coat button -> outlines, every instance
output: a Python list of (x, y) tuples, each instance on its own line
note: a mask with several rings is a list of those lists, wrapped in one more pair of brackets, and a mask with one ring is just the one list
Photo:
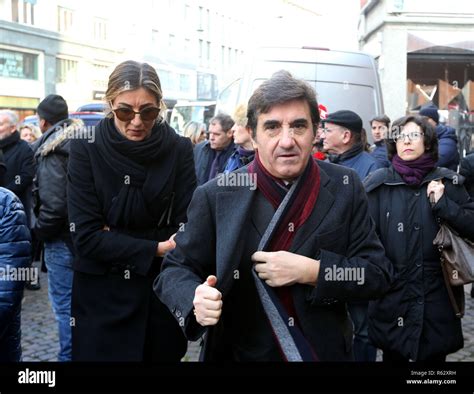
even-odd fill
[(416, 263), (416, 267), (421, 267), (422, 265), (422, 263), (418, 262)]
[(420, 297), (417, 301), (417, 303), (421, 305), (424, 304), (424, 300), (421, 298)]
[(418, 195), (419, 197), (421, 193), (420, 192), (420, 191), (417, 191), (413, 194), (418, 197)]
[(418, 231), (419, 229), (420, 231), (420, 225), (417, 223), (414, 224), (414, 229)]

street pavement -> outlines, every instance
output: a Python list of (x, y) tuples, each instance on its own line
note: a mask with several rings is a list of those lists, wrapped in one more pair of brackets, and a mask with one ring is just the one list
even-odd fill
[[(57, 355), (59, 347), (57, 327), (48, 297), (47, 290), (47, 275), (41, 271), (40, 276), (41, 289), (36, 291), (25, 290), (25, 295), (23, 300), (22, 315), (22, 335), (23, 361), (57, 361)], [(464, 336), (464, 348), (448, 356), (447, 361), (474, 361), (474, 299), (470, 297), (470, 294), (466, 293), (466, 315), (462, 320)], [(199, 342), (190, 342), (188, 351), (182, 361), (197, 361), (199, 353)], [(377, 359), (381, 360), (381, 355), (379, 351)], [(466, 285), (466, 292), (470, 287)]]

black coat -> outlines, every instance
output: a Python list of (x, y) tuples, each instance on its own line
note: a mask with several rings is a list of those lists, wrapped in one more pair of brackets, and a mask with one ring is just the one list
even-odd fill
[[(196, 170), (197, 184), (202, 185), (208, 181), (209, 173), (215, 151), (214, 152), (210, 146), (210, 142), (206, 140), (198, 144), (194, 148), (194, 158)], [(236, 147), (233, 141), (222, 154), (223, 156), (219, 159), (220, 165), (217, 169), (217, 173), (223, 173), (227, 162), (230, 156), (236, 151)]]
[[(366, 196), (361, 182), (354, 170), (319, 161), (321, 184), (318, 198), (312, 213), (306, 222), (296, 233), (290, 252), (321, 260), (320, 271), (317, 287), (299, 284), (291, 286), (296, 310), (303, 331), (321, 360), (352, 360), (352, 325), (347, 313), (346, 300), (371, 299), (380, 296), (388, 288), (391, 277), (390, 266), (369, 216)], [(231, 173), (197, 188), (188, 211), (188, 220), (184, 230), (176, 236), (177, 247), (165, 257), (160, 275), (155, 283), (155, 291), (182, 324), (183, 329), (189, 340), (197, 340), (207, 330), (197, 323), (192, 312), (195, 289), (210, 275), (217, 275), (217, 289), (223, 294), (223, 311), (226, 311), (226, 296), (231, 292), (235, 279), (235, 270), (239, 268), (246, 245), (243, 245), (248, 226), (252, 226), (250, 217), (258, 191), (248, 187), (226, 186), (225, 178), (236, 175)], [(334, 267), (357, 267), (363, 269), (365, 281), (362, 285), (353, 281), (335, 281), (326, 276), (326, 272)], [(217, 341), (219, 324), (209, 329), (201, 359), (212, 360), (218, 358), (216, 351), (222, 351), (222, 344)], [(247, 171), (245, 167), (236, 171), (238, 173)]]
[(33, 193), (34, 201), (34, 210), (36, 217), (34, 229), (36, 235), (40, 240), (47, 241), (60, 239), (67, 243), (70, 248), (72, 248), (69, 231), (66, 187), (67, 183), (67, 170), (70, 142), (76, 131), (81, 127), (82, 123), (71, 119), (67, 119), (59, 122), (47, 130), (38, 141), (33, 144), (37, 166), (37, 171), (34, 183)]
[[(462, 184), (462, 177), (450, 170), (443, 168), (438, 168), (427, 174), (420, 186), (407, 186), (398, 173), (391, 167), (373, 172), (364, 182), (368, 195), (370, 212), (376, 224), (377, 231), (385, 248), (387, 256), (393, 264), (396, 279), (389, 292), (379, 300), (371, 302), (369, 306), (369, 334), (374, 344), (383, 350), (395, 351), (412, 360), (423, 360), (431, 356), (448, 354), (461, 348), (463, 344), (461, 321), (456, 317), (449, 300), (441, 269), (439, 252), (432, 242), (439, 229), (438, 219), (445, 221), (462, 235), (474, 239), (474, 204), (469, 202), (469, 197)], [(432, 209), (426, 193), (428, 183), (433, 180), (443, 180), (446, 192)]]
[(465, 156), (461, 161), (459, 172), (462, 175), (466, 178), (465, 182), (465, 186), (472, 199), (474, 199), (474, 152), (472, 152)]
[[(72, 301), (72, 314), (77, 321), (73, 329), (73, 360), (144, 361), (144, 347), (151, 346), (148, 341), (156, 337), (174, 344), (173, 333), (167, 338), (166, 327), (160, 332), (149, 332), (151, 316), (161, 305), (154, 305), (152, 283), (159, 270), (162, 259), (155, 257), (158, 242), (167, 240), (186, 220), (186, 210), (196, 186), (196, 182), (191, 143), (188, 138), (178, 137), (174, 153), (165, 159), (173, 170), (162, 192), (161, 204), (167, 204), (166, 220), (153, 228), (105, 230), (108, 214), (128, 174), (117, 174), (103, 158), (96, 143), (85, 140), (76, 140), (71, 143), (68, 182), (68, 203), (73, 242), (77, 255), (73, 264), (75, 272)], [(166, 309), (162, 308), (158, 320), (170, 320), (173, 326), (168, 330), (175, 331), (184, 339), (175, 321)], [(185, 352), (186, 342), (175, 345), (175, 352)], [(169, 196), (174, 193), (174, 202), (169, 206)], [(100, 123), (95, 133), (102, 132)], [(160, 175), (161, 167), (155, 168)]]
[(6, 171), (3, 177), (3, 184), (0, 185), (10, 190), (18, 196), (24, 207), (27, 217), (28, 223), (30, 223), (31, 200), (32, 186), (36, 170), (33, 151), (27, 142), (20, 139), (17, 131), (11, 137), (12, 142), (3, 148), (3, 153), (4, 163), (6, 167)]

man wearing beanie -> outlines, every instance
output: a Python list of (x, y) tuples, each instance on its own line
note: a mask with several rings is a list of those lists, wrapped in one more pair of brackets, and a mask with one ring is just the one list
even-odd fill
[(438, 108), (433, 104), (431, 103), (424, 106), (420, 109), (419, 114), (428, 118), (428, 122), (435, 128), (438, 139), (438, 149), (439, 159), (437, 163), (437, 167), (444, 167), (456, 171), (459, 163), (459, 153), (457, 147), (457, 142), (458, 142), (455, 129), (453, 128), (439, 123), (439, 119)]
[(77, 132), (81, 124), (68, 118), (68, 107), (66, 101), (59, 95), (51, 94), (40, 103), (37, 109), (42, 136), (33, 146), (38, 169), (35, 179), (35, 186), (34, 190), (36, 222), (34, 232), (38, 239), (44, 242), (44, 258), (48, 273), (48, 288), (49, 296), (59, 327), (60, 350), (57, 361), (71, 361), (71, 328), (70, 324), (71, 294), (73, 273), (72, 269), (73, 251), (69, 227), (66, 192), (67, 178), (67, 169), (70, 140)]
[(7, 110), (0, 110), (0, 155), (3, 159), (6, 170), (2, 181), (0, 178), (0, 185), (16, 194), (23, 204), (27, 217), (28, 226), (30, 224), (31, 198), (31, 192), (35, 170), (35, 164), (32, 150), (27, 142), (22, 140), (17, 129), (18, 121), (18, 116), (15, 111)]
[[(323, 121), (323, 128), (321, 136), (323, 140), (324, 149), (329, 153), (329, 160), (333, 163), (351, 168), (356, 171), (362, 181), (370, 173), (382, 167), (373, 156), (364, 150), (362, 138), (362, 119), (355, 112), (348, 110), (341, 110), (330, 114)], [(376, 361), (376, 349), (370, 343), (368, 333), (368, 301), (349, 302), (348, 307), (354, 327), (354, 342), (353, 344), (355, 361), (372, 362)]]

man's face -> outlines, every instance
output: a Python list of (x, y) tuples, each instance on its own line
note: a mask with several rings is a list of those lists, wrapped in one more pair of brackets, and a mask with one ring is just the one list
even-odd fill
[(209, 139), (211, 148), (218, 151), (223, 150), (231, 143), (232, 139), (232, 134), (233, 134), (232, 130), (225, 132), (222, 129), (221, 123), (217, 121), (213, 121), (209, 127)]
[(294, 100), (273, 107), (268, 113), (258, 115), (255, 143), (259, 154), (260, 160), (267, 171), (276, 178), (289, 181), (301, 175), (305, 168), (310, 158), (313, 144), (315, 140), (311, 118), (309, 105), (306, 101)]
[(372, 134), (374, 142), (378, 142), (384, 139), (386, 136), (388, 130), (385, 124), (381, 122), (377, 121), (373, 121), (371, 125)]
[(322, 133), (323, 143), (324, 150), (332, 154), (341, 154), (345, 152), (349, 148), (347, 144), (350, 140), (350, 131), (343, 127), (332, 123), (326, 123)]
[(6, 115), (0, 115), (0, 140), (7, 138), (9, 136), (15, 131), (16, 127), (10, 123), (10, 118)]

